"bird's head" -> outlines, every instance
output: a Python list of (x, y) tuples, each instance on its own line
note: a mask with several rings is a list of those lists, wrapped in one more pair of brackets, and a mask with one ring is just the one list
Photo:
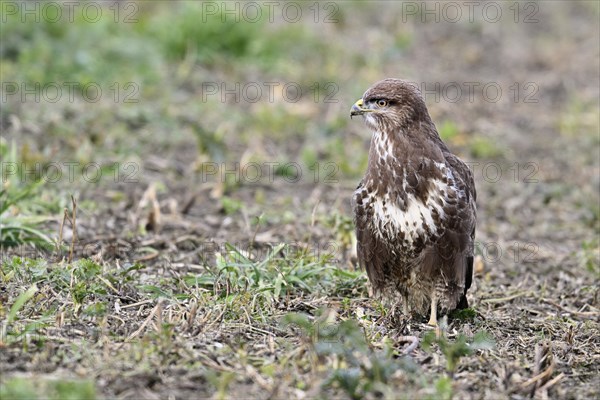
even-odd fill
[(413, 121), (424, 120), (429, 119), (428, 113), (419, 89), (415, 84), (402, 80), (389, 78), (376, 83), (365, 92), (362, 98), (357, 101), (352, 107), (350, 111), (350, 117), (361, 115), (365, 117), (366, 124), (371, 130), (378, 131), (396, 131), (405, 127)]

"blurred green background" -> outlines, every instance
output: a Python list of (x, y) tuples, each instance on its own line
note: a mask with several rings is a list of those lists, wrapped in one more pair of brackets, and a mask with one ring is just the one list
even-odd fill
[[(59, 8), (60, 3), (38, 2), (27, 5), (3, 1), (1, 62), (3, 86), (2, 122), (3, 136), (17, 139), (25, 161), (48, 160), (62, 154), (81, 162), (132, 159), (140, 162), (148, 152), (171, 159), (175, 154), (189, 172), (205, 161), (294, 161), (308, 167), (319, 160), (335, 161), (344, 177), (357, 178), (365, 167), (368, 138), (360, 124), (350, 124), (347, 109), (372, 82), (391, 75), (421, 83), (431, 112), (443, 138), (468, 157), (488, 160), (503, 157), (520, 162), (523, 157), (508, 150), (519, 146), (523, 131), (543, 129), (532, 121), (531, 114), (544, 123), (545, 136), (593, 136), (598, 124), (591, 115), (596, 105), (597, 61), (587, 59), (582, 66), (577, 60), (588, 50), (595, 54), (593, 38), (580, 44), (578, 55), (568, 45), (582, 37), (593, 37), (593, 24), (571, 29), (574, 18), (590, 18), (599, 12), (594, 2), (518, 3), (475, 8), (468, 14), (451, 2), (432, 3), (429, 8), (418, 2), (282, 2), (275, 4), (232, 2), (160, 2), (84, 3)], [(501, 88), (499, 102), (488, 101), (481, 88), (491, 83)], [(466, 82), (477, 85), (473, 95), (468, 95)], [(458, 83), (460, 93), (447, 84)]]
[[(567, 202), (581, 204), (588, 224), (595, 225), (600, 211), (596, 205), (598, 129), (598, 93), (597, 4), (593, 2), (520, 2), (458, 7), (455, 2), (376, 2), (368, 1), (263, 3), (259, 2), (144, 1), (107, 3), (2, 2), (0, 67), (2, 72), (1, 151), (6, 159), (19, 160), (20, 173), (9, 176), (13, 188), (32, 178), (18, 179), (27, 168), (43, 169), (58, 162), (63, 174), (68, 172), (63, 163), (76, 162), (75, 182), (65, 178), (43, 190), (70, 193), (84, 189), (103, 192), (133, 165), (137, 183), (160, 182), (159, 186), (202, 186), (208, 162), (262, 165), (294, 163), (296, 170), (275, 167), (275, 175), (301, 174), (301, 183), (324, 183), (325, 162), (332, 166), (333, 181), (352, 187), (365, 169), (369, 136), (361, 122), (348, 119), (348, 109), (374, 81), (387, 77), (399, 77), (419, 83), (442, 138), (464, 159), (479, 163), (475, 175), (477, 184), (499, 186), (487, 177), (486, 162), (499, 163), (501, 185), (523, 184), (529, 173), (548, 185), (515, 186), (520, 190), (542, 190), (545, 196), (574, 195)], [(97, 163), (101, 169), (101, 183), (81, 178), (88, 163)], [(212, 192), (231, 193), (240, 183), (218, 177), (224, 187)], [(55, 196), (49, 207), (55, 212), (70, 203), (66, 196)], [(482, 190), (482, 204), (488, 204), (487, 191)]]

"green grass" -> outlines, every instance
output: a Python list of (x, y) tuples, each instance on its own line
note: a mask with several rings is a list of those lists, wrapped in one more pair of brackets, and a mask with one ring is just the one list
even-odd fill
[(33, 205), (31, 200), (45, 182), (37, 176), (29, 179), (21, 179), (25, 175), (23, 169), (30, 168), (23, 163), (17, 155), (17, 147), (14, 142), (10, 147), (4, 139), (0, 137), (0, 156), (2, 163), (0, 170), (1, 179), (0, 194), (0, 250), (18, 246), (29, 245), (40, 248), (50, 248), (53, 244), (52, 239), (38, 226), (48, 217), (31, 215), (31, 209)]
[[(144, 266), (124, 264), (124, 268), (104, 267), (86, 258), (69, 264), (54, 264), (18, 258), (4, 264), (0, 270), (0, 277), (6, 285), (32, 285), (13, 301), (2, 325), (8, 329), (3, 334), (7, 344), (19, 344), (27, 348), (41, 346), (51, 339), (45, 334), (52, 326), (51, 322), (60, 312), (65, 324), (85, 320), (100, 333), (112, 306), (112, 299), (122, 293), (137, 293), (130, 301), (142, 302), (146, 300), (177, 310), (192, 300), (198, 309), (211, 309), (222, 314), (221, 329), (245, 325), (246, 318), (251, 317), (254, 327), (279, 325), (282, 332), (287, 332), (288, 338), (280, 344), (289, 347), (287, 340), (300, 340), (300, 346), (309, 352), (310, 356), (297, 357), (290, 354), (284, 364), (292, 362), (300, 368), (327, 366), (328, 371), (321, 382), (322, 393), (341, 390), (352, 398), (393, 394), (396, 376), (400, 371), (415, 387), (429, 388), (432, 382), (419, 380), (419, 367), (408, 357), (400, 357), (389, 339), (379, 335), (363, 325), (369, 320), (338, 316), (334, 309), (320, 309), (312, 315), (301, 313), (281, 313), (278, 309), (291, 299), (326, 296), (333, 297), (351, 295), (360, 298), (365, 296), (365, 278), (362, 273), (343, 270), (329, 264), (326, 258), (316, 258), (301, 248), (291, 248), (282, 244), (274, 247), (256, 258), (249, 252), (227, 244), (224, 254), (217, 254), (216, 264), (205, 273), (166, 278), (148, 284), (143, 277)], [(185, 333), (184, 325), (160, 318), (155, 327), (144, 332), (132, 343), (131, 352), (142, 351), (140, 368), (150, 368), (153, 362), (171, 363), (185, 344), (177, 337)], [(66, 390), (74, 399), (94, 395), (94, 386), (88, 382), (56, 381), (46, 389), (51, 396), (61, 397)], [(460, 338), (455, 346), (443, 341), (435, 341), (448, 357), (449, 369), (453, 370), (456, 360), (471, 353)], [(25, 388), (17, 378), (4, 382), (2, 390), (8, 395), (36, 398), (38, 388)], [(217, 393), (227, 393), (232, 377), (225, 372), (208, 378)], [(246, 361), (268, 374), (279, 369), (260, 359)], [(447, 383), (440, 377), (435, 385), (439, 394), (448, 392)], [(125, 343), (127, 338), (112, 335), (112, 340)], [(233, 345), (225, 354), (230, 358), (237, 345)], [(63, 308), (65, 301), (73, 306)], [(348, 307), (345, 312), (352, 312), (353, 307)], [(48, 292), (58, 294), (49, 298)]]
[(92, 400), (96, 399), (96, 390), (93, 382), (86, 380), (71, 380), (55, 379), (57, 380), (45, 379), (41, 380), (25, 378), (13, 378), (0, 385), (0, 398), (4, 399), (19, 400), (34, 400), (38, 399), (67, 400)]
[[(104, 9), (101, 18), (86, 20), (81, 13), (72, 13), (75, 17), (72, 23), (54, 23), (52, 17), (39, 18), (39, 22), (32, 23), (32, 16), (24, 17), (25, 7), (17, 7), (17, 13), (5, 15), (6, 21), (2, 25), (3, 46), (0, 55), (3, 71), (3, 80), (22, 82), (30, 85), (37, 84), (42, 86), (52, 83), (75, 82), (75, 93), (79, 94), (84, 86), (93, 83), (99, 84), (106, 92), (114, 82), (135, 82), (140, 85), (144, 83), (155, 82), (161, 76), (162, 57), (156, 45), (137, 34), (130, 23), (117, 24), (108, 9)], [(67, 7), (62, 7), (61, 15), (70, 15)]]
[[(227, 252), (223, 254), (217, 254), (216, 265), (211, 279), (205, 275), (197, 276), (188, 276), (186, 280), (188, 284), (212, 288), (220, 296), (241, 295), (250, 292), (267, 301), (276, 301), (286, 297), (308, 294), (314, 295), (335, 293), (340, 289), (348, 285), (359, 287), (364, 281), (362, 274), (342, 270), (328, 263), (329, 254), (316, 255), (311, 254), (311, 250), (298, 247), (293, 247), (282, 243), (268, 250), (264, 258), (257, 260), (253, 260), (249, 258), (257, 250), (242, 250), (230, 244), (226, 245)], [(264, 249), (258, 253), (264, 254)]]
[(459, 134), (459, 130), (457, 124), (450, 120), (446, 120), (438, 127), (438, 131), (442, 140), (445, 141), (451, 141)]
[[(274, 312), (276, 303), (295, 296), (312, 295), (330, 295), (350, 290), (364, 291), (365, 280), (361, 273), (342, 270), (328, 263), (328, 255), (316, 257), (310, 254), (307, 249), (294, 248), (281, 244), (265, 252), (263, 258), (250, 260), (251, 254), (227, 243), (225, 255), (217, 253), (216, 266), (199, 275), (189, 274), (179, 278), (166, 278), (149, 284), (136, 277), (145, 267), (140, 264), (123, 264), (124, 269), (102, 266), (88, 259), (81, 259), (69, 264), (50, 264), (41, 259), (24, 259), (17, 256), (3, 264), (0, 273), (3, 282), (13, 285), (32, 285), (31, 287), (44, 288), (60, 295), (72, 305), (66, 312), (66, 316), (73, 319), (102, 317), (109, 311), (111, 298), (122, 292), (136, 292), (139, 299), (164, 299), (176, 302), (192, 298), (226, 305), (233, 319), (247, 312), (256, 317), (263, 319)], [(15, 313), (51, 315), (61, 306), (61, 300), (40, 294), (35, 302), (28, 302), (37, 290), (15, 300), (7, 317), (8, 336), (22, 339), (27, 327), (19, 323)], [(39, 309), (38, 302), (44, 298), (44, 309)]]
[(485, 137), (481, 136), (474, 136), (470, 141), (470, 152), (473, 157), (477, 159), (494, 159), (499, 157), (504, 154), (504, 150), (497, 142)]
[(600, 245), (597, 238), (594, 240), (587, 241), (582, 244), (582, 248), (578, 255), (579, 260), (583, 267), (593, 274), (598, 278), (600, 278)]

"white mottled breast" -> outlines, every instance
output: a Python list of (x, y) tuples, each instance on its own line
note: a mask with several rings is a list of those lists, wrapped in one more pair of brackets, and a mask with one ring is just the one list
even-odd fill
[[(383, 198), (367, 192), (364, 187), (357, 190), (355, 196), (365, 199), (364, 203), (372, 216), (370, 223), (372, 231), (385, 241), (394, 241), (401, 236), (405, 245), (410, 246), (420, 237), (425, 243), (429, 237), (441, 235), (443, 227), (439, 226), (439, 221), (445, 218), (444, 210), (448, 194), (457, 190), (453, 187), (454, 178), (450, 169), (443, 163), (431, 162), (430, 168), (438, 168), (440, 173), (438, 176), (443, 176), (447, 179), (442, 180), (434, 178), (430, 181), (428, 194), (425, 201), (415, 196), (407, 184), (406, 171), (407, 165), (404, 165), (402, 176), (397, 168), (392, 167), (392, 182), (387, 182), (397, 188), (401, 188), (403, 196), (399, 195), (397, 190), (386, 190)], [(400, 163), (391, 150), (389, 144), (389, 140), (381, 132), (374, 132), (373, 139), (376, 153), (381, 163)], [(435, 215), (439, 216), (437, 225)], [(397, 198), (391, 198), (395, 194)]]
[[(374, 230), (383, 238), (392, 238), (398, 235), (399, 232), (403, 232), (405, 240), (411, 245), (419, 236), (423, 237), (426, 233), (425, 226), (429, 227), (429, 232), (434, 235), (437, 231), (437, 227), (433, 220), (431, 208), (434, 205), (425, 204), (418, 200), (412, 194), (407, 196), (407, 207), (404, 211), (388, 198), (381, 199), (376, 197), (371, 199), (373, 208), (375, 223)], [(438, 212), (443, 213), (442, 208), (435, 203), (435, 206), (439, 207)]]

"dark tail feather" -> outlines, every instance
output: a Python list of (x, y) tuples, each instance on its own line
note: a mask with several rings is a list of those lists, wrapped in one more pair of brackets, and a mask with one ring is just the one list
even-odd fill
[(467, 263), (466, 267), (465, 285), (465, 289), (464, 294), (466, 295), (467, 290), (471, 287), (473, 275), (473, 271), (474, 257), (472, 256), (467, 256), (466, 259)]
[(469, 308), (468, 300), (467, 299), (465, 294), (464, 293), (461, 297), (457, 306), (456, 309), (464, 309)]
[(459, 309), (463, 309), (470, 308), (466, 297), (467, 290), (471, 287), (473, 274), (473, 264), (474, 260), (473, 256), (467, 256), (466, 274), (465, 279), (465, 287), (463, 295), (462, 295), (456, 308)]

